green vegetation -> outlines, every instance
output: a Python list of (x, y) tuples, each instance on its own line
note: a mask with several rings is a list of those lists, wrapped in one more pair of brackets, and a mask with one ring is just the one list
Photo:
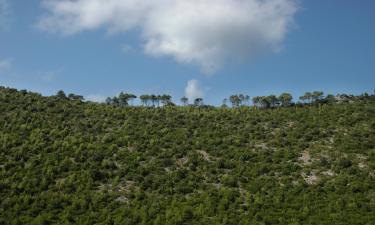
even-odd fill
[(84, 102), (82, 96), (59, 92), (56, 96), (44, 97), (39, 94), (1, 87), (0, 92), (0, 224), (182, 224), (347, 224), (375, 224), (375, 95), (352, 96), (346, 95), (322, 97), (319, 92), (304, 96), (305, 103), (292, 103), (290, 95), (259, 97), (258, 107), (246, 106), (249, 96), (237, 95), (230, 100), (234, 108), (222, 107), (203, 107), (203, 99), (194, 100), (195, 106), (187, 106), (187, 98), (180, 99), (185, 106), (174, 106), (168, 96), (158, 98), (148, 95), (142, 97), (144, 106), (166, 105), (163, 107), (150, 107), (130, 106), (129, 101), (136, 96), (122, 93), (118, 100), (108, 99), (108, 104)]

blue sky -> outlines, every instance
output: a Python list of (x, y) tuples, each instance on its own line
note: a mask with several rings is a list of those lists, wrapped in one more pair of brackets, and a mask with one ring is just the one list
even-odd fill
[[(154, 38), (161, 36), (162, 41), (172, 39), (181, 40), (181, 36), (172, 36), (184, 29), (170, 25), (172, 31), (163, 31), (158, 25), (173, 22), (158, 17), (160, 10), (155, 8), (150, 21), (117, 25), (117, 19), (121, 22), (136, 18), (137, 16), (112, 19), (106, 24), (102, 21), (94, 20), (100, 25), (75, 25), (79, 22), (67, 20), (72, 14), (56, 14), (57, 5), (45, 5), (41, 0), (0, 0), (0, 54), (0, 85), (39, 92), (45, 95), (51, 95), (62, 89), (68, 93), (77, 93), (93, 99), (99, 99), (105, 96), (112, 96), (124, 91), (139, 95), (144, 93), (171, 94), (176, 102), (185, 94), (187, 83), (193, 84), (191, 95), (202, 95), (207, 104), (220, 104), (225, 97), (237, 93), (245, 93), (252, 96), (290, 92), (296, 97), (307, 91), (321, 90), (327, 93), (352, 93), (373, 92), (375, 88), (375, 2), (371, 0), (356, 1), (352, 0), (301, 0), (297, 3), (287, 0), (280, 1), (295, 4), (295, 11), (287, 6), (282, 12), (273, 10), (268, 12), (276, 14), (273, 18), (278, 21), (287, 18), (288, 28), (270, 37), (265, 35), (270, 33), (267, 27), (273, 27), (274, 21), (260, 20), (255, 24), (245, 22), (240, 24), (234, 18), (228, 26), (239, 28), (228, 29), (225, 25), (226, 21), (213, 21), (209, 26), (221, 28), (212, 30), (216, 36), (192, 32), (203, 28), (188, 27), (185, 34), (192, 43), (202, 39), (202, 43), (215, 41), (220, 51), (205, 55), (200, 54), (199, 44), (185, 51), (178, 49), (163, 48), (164, 44), (152, 45)], [(201, 4), (211, 13), (222, 4), (226, 9), (232, 0), (222, 0), (215, 6)], [(142, 14), (142, 8), (124, 8), (128, 14)], [(257, 40), (240, 39), (241, 35), (258, 36)], [(254, 12), (243, 7), (244, 18)], [(187, 15), (179, 19), (186, 22), (192, 19)], [(233, 43), (249, 48), (244, 51)], [(213, 18), (222, 18), (218, 14), (212, 13)], [(234, 56), (237, 52), (242, 57), (237, 60)], [(197, 8), (193, 5), (190, 10), (194, 12)], [(152, 47), (145, 48), (146, 42)], [(166, 4), (169, 0), (160, 0)], [(226, 16), (232, 16), (229, 10)], [(56, 18), (65, 23), (56, 22)], [(252, 28), (262, 26), (259, 30)]]

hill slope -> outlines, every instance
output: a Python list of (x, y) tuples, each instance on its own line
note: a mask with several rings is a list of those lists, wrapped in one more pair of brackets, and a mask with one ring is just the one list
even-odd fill
[(375, 220), (375, 103), (371, 101), (361, 101), (343, 104), (324, 105), (320, 107), (286, 108), (259, 110), (252, 108), (231, 109), (215, 108), (169, 107), (159, 108), (129, 107), (123, 108), (41, 96), (37, 94), (1, 88), (0, 96), (0, 224), (372, 224)]

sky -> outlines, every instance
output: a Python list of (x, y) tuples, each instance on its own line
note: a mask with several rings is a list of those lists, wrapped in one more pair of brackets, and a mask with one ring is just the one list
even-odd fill
[(193, 98), (202, 97), (207, 104), (220, 105), (223, 99), (233, 94), (242, 93), (252, 96), (287, 93), (292, 93), (295, 100), (306, 91), (322, 90), (326, 93), (372, 93), (375, 89), (375, 0), (238, 0), (111, 0), (0, 0), (0, 86), (6, 86), (38, 92), (44, 95), (54, 95), (58, 90), (83, 95), (87, 100), (101, 101), (122, 91), (137, 94), (171, 94), (177, 103), (182, 96)]

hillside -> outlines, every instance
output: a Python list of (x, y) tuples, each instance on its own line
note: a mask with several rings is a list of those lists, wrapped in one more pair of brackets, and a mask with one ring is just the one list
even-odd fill
[(271, 109), (258, 109), (254, 107), (225, 108), (180, 106), (152, 107), (118, 107), (110, 105), (47, 97), (34, 93), (5, 88), (0, 88), (0, 224), (260, 224), (375, 224), (375, 102), (373, 98), (337, 104), (325, 104), (317, 106), (282, 107)]

